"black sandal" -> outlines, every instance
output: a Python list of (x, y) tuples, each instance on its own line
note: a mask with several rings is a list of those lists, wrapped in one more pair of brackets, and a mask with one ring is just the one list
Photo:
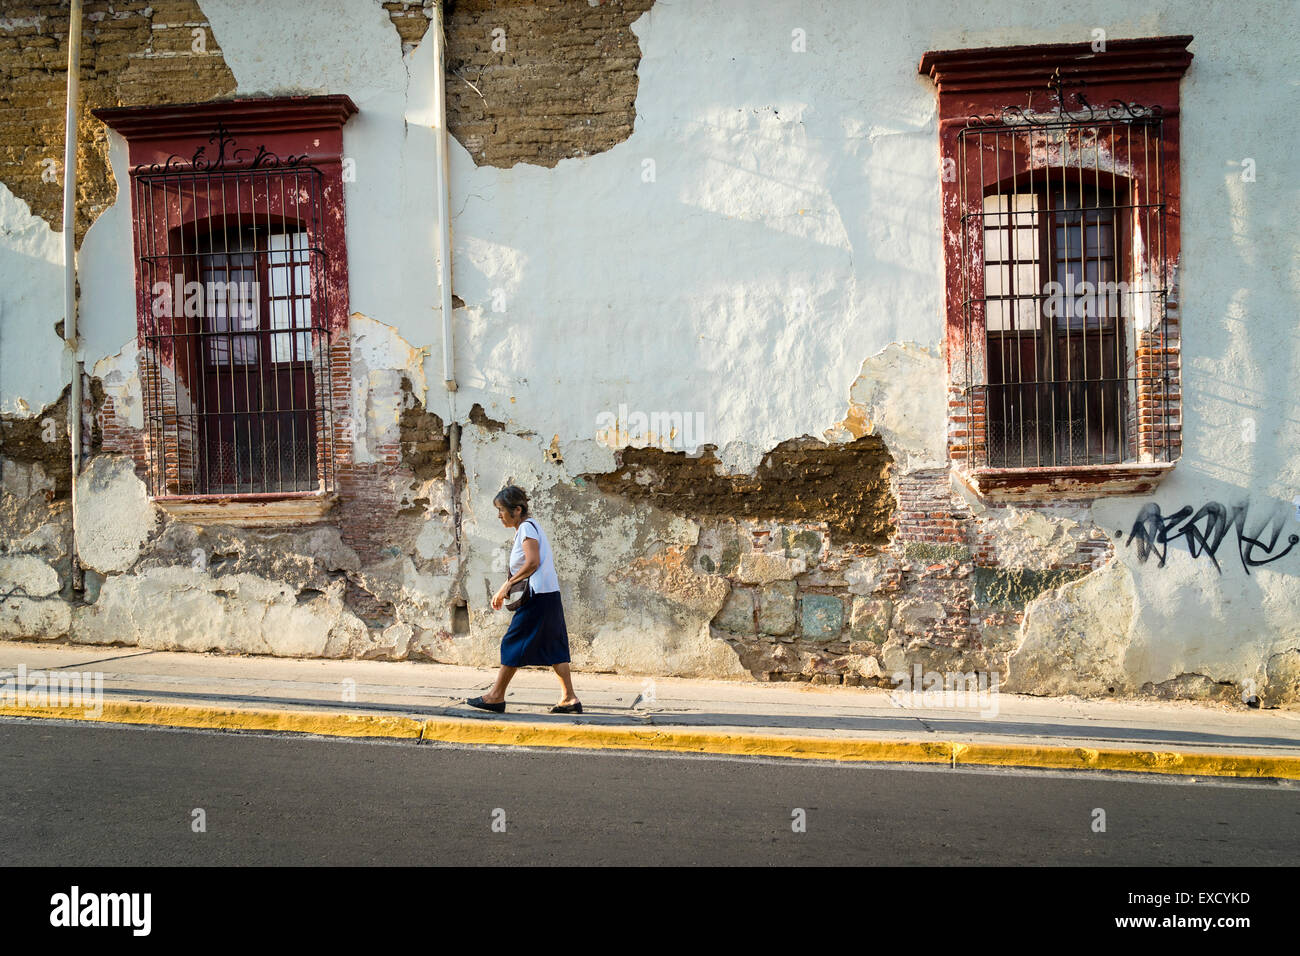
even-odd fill
[(571, 705), (556, 705), (551, 708), (550, 712), (556, 714), (568, 714), (572, 713), (581, 714), (583, 711), (581, 701)]
[(504, 701), (497, 703), (485, 702), (481, 696), (471, 699), (467, 699), (466, 702), (469, 706), (497, 713), (503, 713), (507, 709)]

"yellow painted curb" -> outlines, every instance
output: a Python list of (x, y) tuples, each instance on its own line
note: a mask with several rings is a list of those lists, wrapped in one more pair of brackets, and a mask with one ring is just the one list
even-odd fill
[(612, 729), (589, 725), (508, 723), (469, 719), (392, 717), (382, 715), (252, 710), (138, 703), (104, 702), (100, 715), (90, 716), (78, 707), (0, 707), (0, 716), (84, 720), (96, 722), (223, 730), (292, 732), (330, 736), (388, 738), (466, 744), (618, 750), (641, 750), (864, 762), (888, 762), (1081, 770), (1097, 770), (1264, 779), (1300, 779), (1300, 758), (1247, 755), (966, 743), (943, 741), (892, 741), (658, 729)]
[(1300, 758), (1234, 754), (1188, 753), (1157, 751), (979, 744), (955, 744), (956, 751), (954, 765), (998, 765), (1053, 769), (1080, 769), (1156, 773), (1193, 776), (1219, 776), (1223, 777), (1300, 779)]
[(561, 747), (591, 749), (647, 750), (767, 757), (790, 757), (808, 759), (929, 763), (952, 763), (951, 743), (938, 742), (877, 741), (753, 734), (647, 729), (613, 729), (580, 725), (550, 725), (499, 723), (476, 720), (460, 721), (431, 719), (425, 723), (424, 739), (455, 743)]
[(0, 707), (0, 716), (70, 719), (100, 722), (207, 729), (278, 731), (352, 737), (382, 737), (420, 739), (423, 721), (413, 718), (376, 715), (249, 710), (139, 703), (104, 702), (99, 716), (89, 716), (83, 707)]

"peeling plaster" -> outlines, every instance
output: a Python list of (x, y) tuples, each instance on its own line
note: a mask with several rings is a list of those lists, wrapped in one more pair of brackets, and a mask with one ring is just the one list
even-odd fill
[(471, 488), (486, 488), (481, 496), (472, 491), (463, 526), (467, 545), (465, 580), (470, 603), (471, 635), (439, 642), (436, 659), (463, 662), (491, 659), (509, 616), (477, 608), (505, 571), (511, 532), (502, 527), (490, 500), (496, 489), (508, 481), (529, 490), (531, 512), (543, 524), (554, 550), (575, 667), (602, 670), (688, 674), (694, 676), (739, 677), (748, 675), (727, 643), (712, 637), (708, 624), (725, 602), (728, 590), (725, 579), (696, 571), (692, 565), (701, 525), (689, 518), (585, 490), (561, 465), (545, 455), (542, 439), (519, 436), (507, 431), (467, 428), (461, 441)]
[(994, 543), (993, 561), (997, 565), (1010, 568), (1050, 568), (1066, 565), (1076, 558), (1080, 544), (1094, 534), (1095, 529), (1088, 506), (1065, 509), (1054, 509), (1051, 515), (1025, 507), (1009, 506), (986, 510), (975, 518), (980, 532)]
[[(112, 570), (96, 597), (88, 574), (87, 640), (147, 638), (148, 608), (177, 594), (201, 613), (193, 627), (235, 626), (227, 648), (494, 663), (508, 616), (484, 608), (509, 542), (489, 499), (506, 480), (525, 485), (555, 546), (576, 662), (587, 668), (739, 676), (779, 659), (778, 677), (866, 679), (916, 660), (966, 667), (1014, 651), (1012, 671), (1031, 692), (1219, 693), (1234, 680), (1258, 679), (1268, 702), (1297, 699), (1300, 597), (1294, 564), (1229, 576), (1175, 548), (1167, 569), (1142, 564), (1119, 542), (1112, 563), (975, 629), (985, 647), (939, 647), (963, 589), (979, 584), (968, 543), (944, 552), (904, 546), (899, 553), (789, 546), (792, 534), (829, 535), (819, 513), (794, 526), (662, 505), (647, 469), (629, 475), (634, 495), (602, 495), (591, 484), (623, 467), (625, 444), (598, 441), (595, 416), (625, 403), (711, 415), (711, 476), (734, 488), (757, 476), (773, 449), (799, 435), (824, 434), (837, 446), (876, 437), (894, 460), (889, 477), (944, 466), (944, 359), (944, 326), (934, 97), (906, 46), (831, 7), (807, 10), (811, 56), (792, 60), (811, 94), (771, 67), (771, 9), (737, 24), (724, 9), (662, 4), (632, 25), (639, 47), (636, 131), (606, 152), (539, 167), (489, 168), (457, 142), (451, 145), (455, 237), (458, 394), (426, 391), (439, 359), (437, 288), (431, 277), (433, 222), (432, 43), (398, 57), (389, 18), (370, 0), (324, 0), (311, 22), (287, 22), (272, 9), (230, 0), (203, 0), (242, 94), (347, 92), (362, 108), (344, 130), (344, 149), (359, 174), (346, 188), (357, 425), (354, 460), (374, 464), (390, 453), (414, 396), (429, 417), (471, 423), (464, 428), (464, 534), (458, 537), (448, 483), (432, 477), (398, 493), (394, 555), (365, 565), (323, 538), (240, 538), (200, 585), (186, 577), (184, 535), (173, 520), (139, 546), (143, 511), (104, 535), (100, 561)], [(1257, 49), (1265, 33), (1226, 10), (1171, 10), (1128, 19), (1128, 34), (1184, 31), (1221, 38), (1184, 81), (1184, 188), (1211, 199), (1182, 213), (1189, 338), (1184, 344), (1186, 458), (1160, 488), (1161, 503), (1293, 497), (1300, 469), (1291, 391), (1298, 354), (1285, 322), (1300, 286), (1289, 260), (1260, 251), (1291, 248), (1273, 182), (1244, 185), (1212, 155), (1229, 115), (1239, 136), (1254, 113), (1231, 109), (1247, 85), (1258, 111), (1286, 111), (1285, 84), (1221, 83), (1212, 63)], [(26, 419), (49, 407), (66, 378), (53, 324), (62, 313), (58, 236), (0, 192), (0, 265), (29, 282), (0, 292), (0, 403)], [(96, 221), (81, 249), (84, 349), (124, 422), (142, 420), (131, 338), (135, 333), (129, 215), (120, 187), (118, 202)], [(1146, 497), (1115, 497), (1077, 508), (989, 507), (966, 494), (973, 519), (960, 527), (987, 540), (1000, 574), (1017, 575), (1015, 600), (1056, 575), (1091, 535), (1126, 531)], [(9, 555), (39, 555), (51, 572), (25, 562), (8, 573), (46, 590), (67, 556), (67, 501), (46, 499), (58, 482), (53, 463), (5, 460), (0, 514)], [(1059, 40), (1077, 28), (1072, 13), (1013, 3), (992, 28), (900, 3), (887, 14), (934, 48)], [(834, 610), (817, 589), (836, 589), (849, 610), (850, 652), (779, 643), (752, 655), (708, 626), (769, 612), (794, 633), (801, 603)], [(2, 609), (0, 626), (66, 633), (69, 618), (52, 595)], [(1252, 133), (1262, 173), (1290, 155), (1285, 125)], [(348, 593), (388, 603), (380, 627), (338, 610)], [(470, 634), (447, 633), (448, 601), (467, 599)], [(843, 83), (845, 64), (870, 62), (872, 83)], [(110, 133), (113, 173), (125, 181), (125, 149)], [(167, 641), (192, 640), (169, 608)], [(712, 56), (709, 39), (726, 32), (732, 56)], [(1240, 438), (1243, 415), (1259, 421), (1258, 442)], [(655, 179), (642, 180), (645, 159), (658, 160)], [(288, 641), (266, 638), (288, 621)]]
[(626, 448), (619, 454), (619, 467), (610, 473), (581, 476), (609, 494), (652, 503), (658, 508), (694, 516), (758, 518), (827, 523), (833, 535), (839, 540), (882, 543), (890, 537), (890, 517), (896, 505), (886, 480), (893, 458), (877, 436), (864, 436), (849, 442), (828, 444), (806, 437), (784, 441), (769, 451), (753, 476), (727, 476), (709, 445), (699, 457), (652, 448)]
[(444, 556), (455, 549), (455, 531), (451, 524), (449, 515), (441, 521), (439, 515), (430, 515), (423, 524), (415, 542), (415, 548), (420, 557), (426, 560)]
[(65, 350), (61, 339), (55, 332), (55, 324), (63, 318), (63, 277), (61, 237), (45, 221), (31, 212), (27, 203), (13, 194), (7, 186), (0, 182), (0, 274), (5, 278), (0, 284), (0, 374), (0, 415), (29, 416), (58, 400), (68, 377), (64, 370)]
[(721, 467), (719, 475), (752, 475), (757, 470), (766, 454), (766, 449), (752, 443), (741, 441), (732, 441), (725, 444), (717, 454)]
[(380, 456), (376, 449), (380, 446), (397, 444), (400, 436), (400, 421), (404, 410), (402, 378), (410, 379), (413, 394), (422, 405), (428, 395), (423, 365), (429, 349), (413, 347), (391, 327), (355, 311), (350, 317), (352, 360), (351, 387), (354, 418), (364, 424), (352, 435), (354, 460), (360, 464), (377, 462)]
[(157, 510), (149, 500), (146, 486), (136, 475), (133, 462), (130, 458), (103, 455), (93, 459), (78, 478), (78, 512), (76, 524), (77, 551), (83, 565), (104, 574), (125, 571), (135, 562), (156, 524)]
[(689, 566), (687, 549), (673, 546), (649, 557), (637, 558), (606, 576), (608, 583), (620, 586), (620, 613), (596, 628), (586, 652), (578, 655), (590, 666), (642, 673), (654, 668), (669, 675), (709, 675), (721, 677), (748, 677), (735, 652), (725, 643), (712, 638), (708, 622), (722, 609), (730, 589), (724, 579), (698, 573)]
[(78, 609), (72, 641), (89, 644), (123, 644), (159, 650), (213, 651), (293, 657), (330, 657), (361, 656), (371, 643), (365, 625), (343, 605), (341, 580), (321, 595), (301, 603), (293, 587), (246, 573), (216, 577), (190, 567), (161, 567), (130, 575), (112, 575), (104, 582), (95, 605)]
[(450, 630), (450, 603), (452, 580), (448, 574), (425, 573), (418, 570), (410, 557), (403, 555), (369, 567), (356, 575), (356, 580), (379, 601), (392, 604), (396, 615), (401, 622), (426, 630)]
[(0, 592), (6, 592), (12, 589), (18, 589), (27, 596), (33, 598), (48, 597), (57, 593), (60, 588), (59, 575), (50, 565), (36, 556), (25, 554), (19, 554), (12, 556), (0, 556)]
[(335, 572), (357, 571), (362, 566), (358, 555), (343, 543), (338, 529), (328, 525), (317, 525), (291, 530), (246, 529), (220, 525), (198, 525), (182, 521), (170, 521), (160, 533), (149, 542), (139, 561), (132, 570), (138, 572), (177, 565), (207, 567), (214, 577), (247, 573), (289, 585), (297, 591), (305, 589), (323, 590), (339, 576)]
[(464, 0), (451, 6), (446, 18), (447, 116), (449, 131), (480, 164), (506, 168), (525, 162), (551, 168), (564, 159), (598, 154), (628, 139), (636, 122), (637, 68), (641, 52), (630, 24), (651, 7), (653, 0), (578, 3), (565, 0), (538, 0), (524, 5), (514, 0)]
[(1019, 642), (1008, 661), (1009, 676), (1001, 683), (1006, 692), (1050, 695), (1106, 696), (1115, 693), (1121, 694), (1135, 690), (1130, 657), (1136, 613), (1136, 591), (1129, 568), (1114, 560), (1100, 570), (1039, 596), (1027, 607), (1020, 630)]
[(56, 499), (57, 480), (47, 476), (40, 462), (27, 462), (5, 459), (0, 465), (0, 526), (8, 536), (6, 551), (10, 553), (31, 553), (53, 558), (67, 554), (70, 543), (70, 502)]
[(95, 363), (92, 374), (101, 380), (105, 392), (113, 401), (114, 415), (132, 429), (144, 429), (143, 400), (139, 371), (140, 354), (137, 341), (132, 339), (118, 353), (104, 358)]
[(1265, 663), (1265, 679), (1261, 703), (1274, 706), (1286, 703), (1294, 703), (1300, 699), (1300, 647), (1294, 647), (1283, 652), (1270, 656)]
[[(16, 482), (11, 488), (6, 480), (6, 490), (28, 499), (38, 491), (48, 491), (46, 501), (68, 500), (71, 490), (71, 447), (68, 432), (68, 406), (71, 387), (66, 384), (55, 402), (40, 409), (38, 414), (0, 417), (0, 453), (4, 457), (0, 469), (6, 471), (12, 466), (38, 465), (40, 479), (49, 479), (52, 483), (48, 489), (37, 489), (28, 483), (36, 474), (20, 471), (15, 477)], [(18, 510), (20, 503), (9, 499), (7, 511)]]
[(894, 343), (865, 360), (858, 376), (851, 386), (848, 412), (840, 423), (824, 433), (828, 441), (851, 441), (866, 435), (880, 435), (898, 461), (901, 472), (946, 466), (946, 393), (940, 385), (947, 377), (941, 350), (908, 343)]

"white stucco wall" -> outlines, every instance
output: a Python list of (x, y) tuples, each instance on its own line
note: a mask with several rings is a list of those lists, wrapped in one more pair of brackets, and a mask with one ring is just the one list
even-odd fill
[[(428, 408), (445, 419), (464, 421), (474, 402), (513, 431), (535, 433), (479, 459), (520, 476), (539, 473), (541, 451), (556, 438), (565, 452), (560, 481), (611, 460), (597, 439), (599, 415), (620, 408), (702, 413), (730, 468), (749, 469), (776, 443), (802, 434), (837, 437), (852, 401), (872, 402), (877, 431), (904, 444), (903, 467), (934, 465), (943, 432), (940, 353), (943, 301), (935, 93), (915, 67), (926, 49), (1091, 40), (1099, 27), (1112, 39), (1192, 33), (1195, 58), (1182, 84), (1182, 202), (1183, 458), (1155, 497), (1166, 514), (1210, 501), (1250, 504), (1249, 532), (1277, 508), (1286, 508), (1284, 535), (1300, 532), (1291, 501), (1300, 491), (1300, 336), (1296, 333), (1300, 290), (1300, 186), (1290, 171), (1298, 138), (1289, 116), (1299, 91), (1293, 64), (1300, 40), (1292, 3), (1085, 2), (1055, 7), (1019, 0), (990, 5), (892, 0), (795, 5), (769, 0), (659, 4), (634, 24), (642, 52), (635, 132), (608, 152), (544, 167), (478, 168), (460, 144), (451, 141), (454, 291), (467, 304), (455, 314), (457, 394), (443, 391), (436, 272), (430, 41), (403, 59), (396, 31), (375, 0), (313, 0), (311, 17), (285, 16), (282, 6), (239, 0), (200, 0), (242, 94), (347, 93), (360, 108), (343, 133), (357, 176), (346, 188), (351, 310), (394, 330), (387, 354), (423, 356)], [(1222, 572), (1175, 544), (1166, 568), (1140, 562), (1120, 538), (1116, 553), (1131, 575), (1135, 607), (1123, 650), (1140, 682), (1194, 672), (1231, 680), (1300, 641), (1300, 552), (1246, 575), (1227, 542), (1219, 553)], [(0, 187), (0, 342), (24, 341), (22, 357), (6, 344), (0, 363), (3, 411), (36, 410), (58, 396), (63, 375), (51, 326), (62, 313), (58, 239)], [(134, 338), (129, 217), (122, 198), (89, 230), (81, 257), (86, 367), (117, 353)], [(1101, 527), (1127, 535), (1145, 498), (1114, 498), (1090, 509)], [(126, 181), (125, 148), (113, 133), (113, 174)], [(1240, 161), (1254, 159), (1257, 180), (1242, 182)], [(481, 472), (479, 495), (499, 484), (500, 476)], [(806, 53), (790, 49), (795, 29), (806, 33)], [(929, 395), (890, 406), (881, 395)]]
[(28, 417), (39, 413), (43, 407), (57, 400), (66, 381), (65, 348), (54, 327), (64, 314), (63, 293), (62, 239), (46, 222), (32, 214), (27, 203), (16, 197), (6, 186), (0, 183), (0, 414)]

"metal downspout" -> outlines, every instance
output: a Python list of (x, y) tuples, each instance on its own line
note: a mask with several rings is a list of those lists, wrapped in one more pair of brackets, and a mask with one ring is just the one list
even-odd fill
[(78, 129), (79, 80), (82, 30), (82, 0), (71, 0), (69, 27), (69, 40), (65, 126), (63, 213), (63, 245), (65, 280), (64, 296), (65, 302), (64, 340), (71, 364), (71, 393), (68, 412), (71, 456), (71, 510), (72, 530), (71, 559), (73, 592), (80, 593), (84, 585), (77, 547), (77, 480), (80, 470), (82, 431), (82, 386), (83, 364), (79, 357), (76, 290), (76, 253), (75, 230)]
[[(455, 603), (465, 607), (464, 568), (464, 544), (462, 532), (463, 509), (461, 498), (463, 491), (461, 460), (461, 426), (456, 420), (456, 406), (455, 346), (452, 320), (450, 182), (446, 111), (446, 83), (444, 1), (436, 3), (436, 19), (432, 26), (434, 49), (434, 95), (436, 103), (435, 168), (439, 246), (439, 283), (441, 303), (444, 384), (448, 394), (448, 419), (450, 496), (453, 518), (456, 558), (453, 592), (458, 595)], [(452, 609), (453, 628), (456, 611)]]
[(439, 235), (439, 279), (441, 299), (444, 383), (448, 392), (457, 391), (454, 360), (455, 355), (452, 323), (451, 254), (451, 227), (449, 209), (449, 167), (446, 120), (445, 59), (445, 42), (443, 12), (443, 2), (437, 4), (437, 18), (433, 26), (433, 39), (435, 46), (434, 93), (436, 104), (437, 127), (435, 135), (436, 162), (437, 212)]

